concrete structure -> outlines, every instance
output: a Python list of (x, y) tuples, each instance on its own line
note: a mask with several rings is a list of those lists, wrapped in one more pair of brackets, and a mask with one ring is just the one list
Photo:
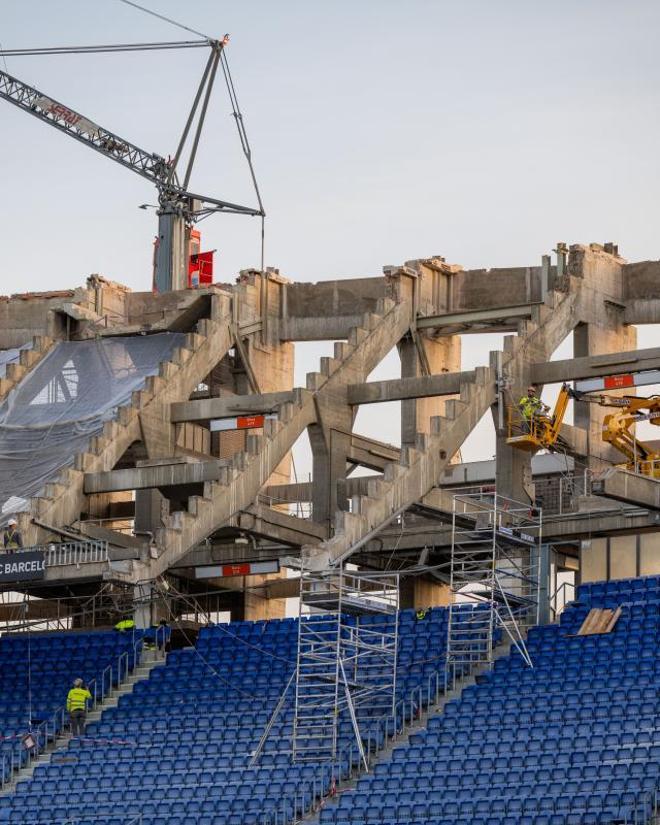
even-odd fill
[[(636, 351), (636, 324), (660, 322), (660, 262), (626, 263), (613, 244), (558, 245), (555, 264), (545, 255), (539, 266), (467, 271), (436, 257), (385, 267), (381, 277), (292, 284), (275, 270), (242, 272), (234, 284), (162, 294), (138, 293), (94, 275), (83, 288), (57, 293), (17, 295), (0, 299), (0, 350), (33, 345), (20, 353), (0, 380), (2, 401), (57, 343), (168, 331), (186, 334), (170, 359), (154, 366), (153, 376), (26, 505), (18, 520), (28, 545), (88, 536), (108, 543), (107, 559), (50, 569), (45, 583), (14, 586), (56, 599), (62, 593), (90, 594), (94, 588), (165, 582), (208, 605), (211, 590), (215, 606), (245, 617), (281, 616), (286, 598), (296, 594), (296, 581), (244, 572), (207, 580), (196, 575), (200, 567), (277, 559), (292, 570), (301, 563), (318, 569), (347, 560), (366, 567), (403, 569), (403, 603), (442, 604), (449, 598), (441, 569), (447, 555), (452, 487), (495, 487), (500, 494), (545, 507), (545, 539), (553, 545), (558, 569), (580, 569), (586, 578), (602, 567), (584, 541), (635, 535), (635, 570), (660, 571), (660, 514), (658, 482), (608, 472), (621, 458), (600, 440), (603, 408), (576, 404), (574, 425), (563, 430), (573, 459), (532, 457), (507, 445), (507, 411), (529, 382), (548, 383), (660, 368), (660, 348)], [(401, 401), (401, 448), (352, 432), (358, 407), (392, 400)], [(496, 465), (457, 465), (460, 447), (489, 410), (497, 432)], [(485, 356), (483, 366), (467, 371), (461, 368), (461, 335), (486, 331), (508, 332), (502, 351)], [(325, 357), (300, 389), (292, 385), (296, 341), (335, 340), (333, 357)], [(292, 484), (290, 450), (306, 430), (313, 452), (313, 482)], [(368, 382), (371, 371), (396, 347), (401, 361), (401, 379)], [(575, 359), (551, 362), (552, 353), (572, 333)], [(620, 550), (608, 572), (632, 569)], [(234, 430), (219, 429), (211, 422), (230, 418), (239, 422)], [(370, 469), (369, 477), (351, 476), (356, 466)]]

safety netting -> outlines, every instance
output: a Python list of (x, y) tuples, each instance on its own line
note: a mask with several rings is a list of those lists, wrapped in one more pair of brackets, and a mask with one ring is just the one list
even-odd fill
[(75, 342), (59, 342), (18, 385), (0, 406), (0, 511), (4, 517), (24, 509), (29, 498), (40, 493), (46, 483), (55, 479), (61, 469), (72, 464), (76, 454), (86, 449), (90, 438), (101, 433), (104, 423), (114, 417), (118, 407), (129, 401), (132, 392), (143, 388), (147, 376), (158, 374), (159, 363), (170, 358), (174, 349), (183, 343), (185, 336), (180, 333), (162, 333), (149, 336), (106, 338)]

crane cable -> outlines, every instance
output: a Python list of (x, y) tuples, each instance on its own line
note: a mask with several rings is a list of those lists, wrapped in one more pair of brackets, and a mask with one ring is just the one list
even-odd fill
[(161, 20), (169, 23), (191, 33), (204, 38), (208, 41), (212, 41), (214, 39), (207, 35), (159, 13), (153, 11), (131, 0), (117, 0), (120, 2), (133, 7)]

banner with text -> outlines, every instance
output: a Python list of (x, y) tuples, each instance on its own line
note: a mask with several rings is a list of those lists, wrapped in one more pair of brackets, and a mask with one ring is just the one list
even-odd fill
[(22, 552), (0, 555), (0, 582), (14, 582), (44, 579), (46, 567), (45, 551), (37, 550), (29, 550)]

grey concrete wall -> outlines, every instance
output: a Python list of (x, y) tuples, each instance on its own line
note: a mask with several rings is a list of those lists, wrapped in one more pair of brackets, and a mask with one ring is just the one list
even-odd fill
[(453, 280), (454, 299), (452, 311), (493, 308), (541, 301), (541, 266), (534, 267), (518, 267), (466, 270), (456, 274)]
[(624, 297), (626, 301), (637, 299), (649, 299), (660, 298), (660, 261), (643, 261), (623, 265)]

